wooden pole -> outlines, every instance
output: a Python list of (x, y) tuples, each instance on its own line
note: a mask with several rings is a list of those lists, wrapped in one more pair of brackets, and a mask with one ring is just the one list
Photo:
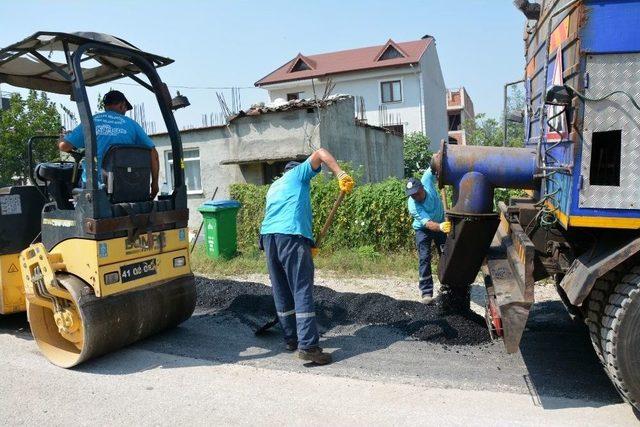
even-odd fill
[(332, 223), (336, 213), (344, 198), (346, 194), (346, 191), (341, 191), (333, 206), (329, 213), (324, 225), (315, 243), (316, 247), (320, 247), (321, 243), (325, 236)]

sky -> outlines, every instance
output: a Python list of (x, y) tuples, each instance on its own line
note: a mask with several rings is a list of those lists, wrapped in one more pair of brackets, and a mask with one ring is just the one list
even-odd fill
[[(390, 38), (396, 41), (416, 40), (427, 34), (434, 36), (445, 82), (448, 87), (466, 86), (477, 112), (496, 118), (501, 114), (503, 84), (522, 78), (524, 63), (522, 34), (525, 20), (510, 0), (358, 0), (292, 1), (278, 0), (260, 1), (238, 0), (216, 1), (193, 0), (103, 1), (0, 0), (0, 47), (12, 44), (38, 31), (91, 31), (108, 33), (124, 39), (144, 50), (174, 59), (174, 63), (158, 71), (173, 93), (179, 90), (190, 99), (191, 106), (175, 113), (179, 128), (202, 125), (202, 115), (221, 111), (215, 94), (222, 91), (230, 104), (231, 92), (225, 89), (202, 89), (240, 87), (242, 107), (268, 99), (266, 90), (253, 87), (253, 83), (291, 59), (299, 52), (307, 55), (382, 44)], [(132, 103), (145, 105), (147, 120), (161, 121), (152, 95), (144, 89), (115, 82), (89, 91), (90, 101), (112, 88), (125, 92)], [(66, 97), (54, 96), (53, 100), (75, 109)], [(16, 91), (13, 87), (3, 84), (0, 91)]]

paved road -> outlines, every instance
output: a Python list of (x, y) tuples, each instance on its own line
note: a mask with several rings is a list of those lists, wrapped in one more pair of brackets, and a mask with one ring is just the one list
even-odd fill
[[(226, 304), (201, 310), (182, 326), (105, 357), (87, 363), (75, 370), (55, 369), (40, 356), (28, 332), (24, 315), (0, 319), (0, 347), (2, 351), (0, 399), (0, 424), (44, 423), (58, 425), (72, 422), (84, 425), (181, 424), (307, 424), (319, 421), (340, 424), (538, 425), (543, 424), (638, 425), (631, 409), (620, 400), (593, 356), (584, 328), (567, 317), (558, 301), (543, 303), (532, 315), (520, 354), (505, 355), (499, 343), (462, 346), (414, 340), (394, 324), (341, 324), (324, 331), (323, 345), (334, 352), (336, 363), (325, 367), (305, 366), (281, 349), (281, 339), (277, 331), (257, 339), (244, 318), (239, 318)], [(246, 286), (238, 281), (231, 286)], [(369, 301), (376, 304), (375, 294)]]

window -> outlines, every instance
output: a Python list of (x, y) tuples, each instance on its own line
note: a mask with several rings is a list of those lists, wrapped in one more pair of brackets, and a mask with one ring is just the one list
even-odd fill
[(397, 49), (392, 46), (388, 46), (384, 53), (380, 56), (378, 60), (383, 60), (399, 58), (403, 58), (405, 56), (397, 50)]
[(402, 102), (402, 97), (401, 82), (399, 79), (394, 81), (388, 81), (380, 83), (381, 95), (381, 103)]
[(309, 70), (311, 69), (307, 63), (301, 59), (299, 58), (293, 67), (292, 66), (291, 72), (295, 72)]
[(448, 116), (449, 122), (449, 131), (454, 131), (461, 130), (461, 114), (459, 113), (453, 113)]
[[(185, 180), (187, 188), (187, 192), (190, 194), (198, 194), (202, 192), (201, 177), (200, 161), (199, 148), (193, 149), (185, 149), (183, 152), (183, 157), (185, 169)], [(169, 150), (165, 152), (166, 168), (166, 182), (173, 188), (173, 159), (172, 152)]]
[(621, 130), (613, 130), (615, 131), (593, 132), (592, 137), (592, 144), (590, 164), (590, 174), (589, 179), (590, 185), (615, 186), (620, 186), (621, 147)]
[(298, 93), (288, 93), (286, 96), (287, 101), (295, 100), (300, 99), (301, 92), (296, 92)]

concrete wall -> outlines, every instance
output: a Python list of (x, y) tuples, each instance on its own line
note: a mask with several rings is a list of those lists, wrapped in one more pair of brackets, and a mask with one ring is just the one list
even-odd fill
[[(288, 160), (307, 157), (317, 148), (323, 147), (331, 151), (338, 160), (350, 162), (354, 167), (363, 166), (365, 170), (365, 182), (379, 181), (391, 176), (401, 177), (403, 173), (402, 139), (383, 130), (356, 125), (354, 118), (354, 105), (351, 97), (333, 103), (320, 110), (320, 126), (315, 108), (272, 112), (254, 116), (248, 116), (235, 119), (229, 125), (181, 131), (184, 150), (199, 148), (202, 192), (189, 191), (190, 227), (198, 227), (202, 218), (196, 208), (211, 197), (218, 186), (216, 200), (229, 198), (229, 186), (234, 183), (244, 183), (263, 184), (263, 162)], [(160, 157), (160, 182), (166, 182), (167, 172), (166, 152), (170, 150), (170, 141), (166, 134), (151, 135), (157, 147)], [(236, 162), (224, 166), (221, 162)]]
[(404, 165), (402, 153), (403, 149), (402, 139), (398, 136), (367, 126), (356, 125), (353, 119), (355, 113), (353, 103), (342, 101), (333, 108), (322, 110), (320, 132), (321, 146), (331, 152), (337, 159), (349, 161), (354, 168), (364, 166), (363, 182), (378, 182), (390, 177), (402, 177), (404, 172)]
[(437, 53), (436, 45), (435, 41), (429, 45), (427, 50), (421, 59), (420, 68), (422, 70), (422, 82), (424, 97), (425, 133), (429, 138), (431, 142), (431, 148), (434, 152), (438, 150), (441, 139), (448, 140), (448, 121), (446, 95), (446, 89)]
[[(220, 166), (220, 162), (228, 156), (230, 135), (226, 127), (218, 127), (199, 130), (182, 131), (183, 149), (198, 148), (200, 153), (200, 163), (202, 192), (189, 192), (188, 197), (188, 205), (190, 212), (189, 227), (198, 228), (201, 218), (197, 209), (205, 200), (209, 200), (218, 186), (216, 199), (225, 199), (229, 197), (229, 186), (233, 183), (246, 181), (240, 169), (237, 165)], [(170, 141), (166, 134), (152, 135), (151, 137), (156, 145), (160, 158), (160, 183), (167, 182), (166, 151), (170, 151)]]

